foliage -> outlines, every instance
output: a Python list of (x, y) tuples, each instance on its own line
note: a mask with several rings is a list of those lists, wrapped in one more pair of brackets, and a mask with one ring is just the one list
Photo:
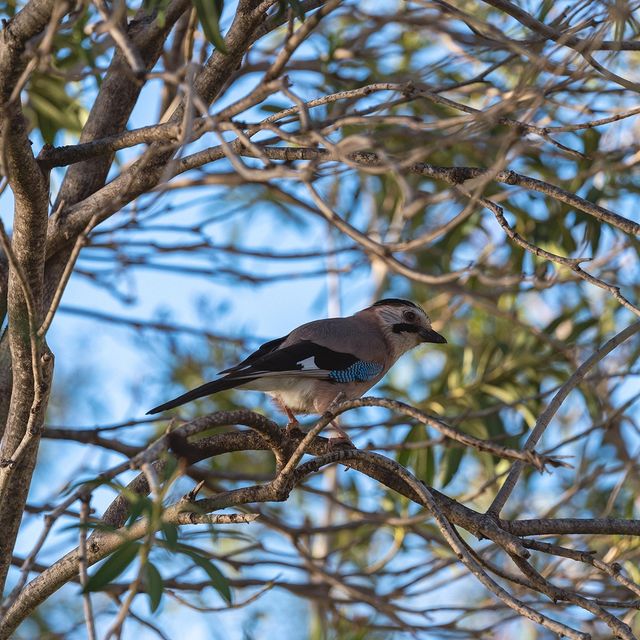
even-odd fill
[[(0, 471), (0, 579), (7, 575), (0, 639), (22, 621), (16, 636), (131, 637), (156, 624), (172, 635), (203, 620), (236, 637), (267, 637), (291, 624), (296, 638), (509, 637), (639, 637), (638, 387), (640, 340), (631, 330), (640, 315), (637, 114), (638, 24), (634, 2), (424, 2), (155, 0), (69, 4), (34, 0), (0, 5), (9, 22), (0, 50), (0, 83), (3, 177), (0, 264), (0, 433), (4, 433)], [(261, 394), (233, 390), (196, 401), (156, 420), (140, 418), (151, 405), (201, 384), (260, 345), (303, 322), (342, 310), (347, 315), (385, 295), (421, 303), (449, 344), (415, 350), (393, 369), (372, 394), (405, 403), (362, 406), (341, 415), (359, 451), (336, 460), (322, 438), (316, 439), (285, 484), (278, 455), (292, 455), (299, 435), (282, 440), (260, 416), (285, 421)], [(537, 427), (543, 434), (504, 505), (494, 501)], [(45, 425), (48, 396), (48, 341), (56, 358), (51, 409)], [(426, 498), (410, 484), (413, 476), (430, 488)], [(95, 415), (84, 409), (89, 394), (99, 398)], [(603, 345), (620, 334), (625, 338), (605, 356)], [(69, 616), (62, 621), (50, 603), (62, 602)], [(76, 552), (71, 574), (61, 557)], [(70, 336), (87, 334), (80, 348)]]

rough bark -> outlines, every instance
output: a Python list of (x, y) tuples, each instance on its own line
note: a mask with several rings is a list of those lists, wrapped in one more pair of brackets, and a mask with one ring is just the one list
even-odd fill
[[(29, 3), (6, 24), (0, 34), (0, 134), (3, 148), (9, 144), (10, 138), (15, 138), (19, 131), (12, 131), (14, 119), (22, 117), (18, 106), (10, 104), (13, 92), (26, 66), (26, 61), (23, 56), (30, 39), (43, 31), (50, 19), (55, 4), (54, 0), (38, 0)], [(4, 430), (9, 408), (10, 390), (12, 386), (10, 359), (8, 334), (5, 332), (0, 340), (0, 438)], [(7, 312), (9, 281), (9, 268), (7, 257), (3, 255), (0, 261), (0, 325), (4, 320)], [(1, 160), (3, 165), (10, 162), (8, 148), (3, 150)], [(23, 144), (28, 143), (22, 126)], [(6, 176), (10, 168), (2, 166), (3, 172)]]
[[(33, 366), (41, 366), (44, 360), (52, 361), (44, 341), (33, 337), (43, 318), (44, 261), (46, 238), (48, 203), (48, 181), (42, 173), (31, 151), (25, 122), (20, 113), (15, 113), (11, 119), (11, 134), (6, 136), (7, 175), (15, 198), (15, 208), (12, 249), (17, 264), (10, 269), (8, 287), (8, 340), (11, 356), (12, 389), (8, 415), (1, 445), (3, 464), (7, 464), (25, 437), (30, 438), (29, 446), (24, 452), (0, 498), (0, 519), (3, 524), (3, 534), (0, 538), (0, 588), (4, 583), (10, 562), (10, 556), (21, 519), (34, 466), (41, 429), (43, 425), (51, 371), (44, 372), (37, 390)], [(27, 295), (33, 300), (33, 308), (28, 308)]]
[[(11, 386), (11, 399), (1, 403), (0, 427), (2, 460), (9, 461), (25, 438), (29, 438), (29, 442), (0, 497), (0, 519), (3, 524), (3, 534), (0, 538), (0, 592), (3, 588), (10, 562), (10, 557), (21, 519), (35, 461), (39, 436), (44, 420), (52, 360), (44, 341), (35, 339), (34, 332), (42, 318), (43, 310), (42, 301), (49, 189), (47, 177), (42, 172), (33, 154), (26, 124), (19, 101), (13, 94), (26, 63), (23, 55), (29, 40), (44, 30), (50, 20), (55, 2), (43, 0), (30, 3), (4, 27), (0, 47), (0, 108), (3, 145), (3, 168), (15, 200), (12, 242), (12, 252), (16, 264), (10, 264), (7, 289), (8, 328), (3, 341), (10, 351), (10, 356), (0, 350), (0, 390), (4, 392)], [(40, 388), (36, 390), (34, 374), (36, 364), (43, 367)], [(27, 424), (32, 432), (27, 433)]]

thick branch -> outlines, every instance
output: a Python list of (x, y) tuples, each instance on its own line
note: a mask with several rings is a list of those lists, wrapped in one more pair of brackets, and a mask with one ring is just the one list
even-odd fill
[[(159, 440), (133, 459), (134, 468), (157, 458), (169, 445), (190, 464), (218, 455), (234, 451), (285, 449), (292, 453), (306, 436), (298, 431), (284, 432), (263, 417), (248, 411), (213, 413), (179, 427)], [(326, 464), (337, 462), (361, 472), (418, 503), (423, 504), (423, 496), (397, 472), (397, 463), (381, 464), (382, 456), (356, 450), (331, 451), (325, 438), (317, 437), (308, 446), (307, 453), (317, 457), (296, 469), (289, 485), (269, 483), (222, 493), (193, 503), (178, 503), (164, 514), (168, 521), (182, 523), (193, 521), (184, 511), (214, 511), (234, 505), (285, 499), (292, 487)], [(605, 534), (640, 535), (640, 521), (560, 519), (513, 521), (497, 520), (468, 508), (434, 489), (428, 488), (437, 508), (449, 522), (465, 529), (480, 539), (487, 538), (525, 558), (528, 553), (513, 535), (590, 533)], [(27, 586), (8, 613), (0, 638), (4, 638), (36, 606), (77, 574), (79, 555), (74, 550), (42, 573)], [(94, 533), (88, 544), (88, 563), (93, 564), (115, 550), (125, 537), (129, 539), (145, 535), (145, 524), (142, 520), (116, 534)], [(103, 515), (104, 522), (115, 527), (122, 527), (128, 515), (128, 502), (120, 495)], [(256, 431), (222, 433), (192, 442), (186, 439), (216, 425), (228, 424), (235, 421), (246, 424)], [(142, 472), (129, 486), (129, 490), (144, 494), (149, 492), (147, 477)]]
[[(31, 479), (46, 407), (53, 361), (44, 342), (37, 337), (37, 328), (41, 322), (48, 205), (48, 177), (43, 174), (33, 155), (28, 137), (28, 129), (19, 101), (11, 99), (13, 84), (22, 67), (19, 58), (24, 49), (26, 40), (44, 29), (51, 16), (54, 2), (32, 2), (3, 31), (4, 42), (0, 50), (0, 92), (4, 168), (14, 199), (13, 235), (10, 252), (7, 304), (9, 324), (7, 334), (3, 337), (4, 349), (0, 344), (0, 362), (6, 365), (8, 361), (6, 350), (9, 344), (11, 366), (0, 371), (3, 380), (0, 387), (6, 389), (11, 384), (10, 402), (6, 413), (8, 397), (0, 403), (0, 464), (4, 466), (0, 473), (0, 520), (3, 524), (3, 534), (0, 538), (0, 592), (3, 587)], [(16, 64), (16, 69), (5, 66)]]

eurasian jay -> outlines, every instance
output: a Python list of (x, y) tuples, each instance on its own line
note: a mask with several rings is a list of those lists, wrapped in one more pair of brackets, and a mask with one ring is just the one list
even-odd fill
[(391, 298), (381, 300), (351, 316), (312, 321), (302, 325), (283, 337), (267, 342), (237, 365), (220, 372), (223, 376), (150, 410), (148, 415), (171, 409), (198, 398), (232, 388), (264, 391), (273, 397), (287, 414), (291, 425), (298, 424), (294, 414), (323, 413), (341, 391), (347, 400), (360, 397), (383, 377), (401, 355), (423, 342), (446, 343), (446, 339), (432, 329), (430, 319), (421, 307), (408, 300)]

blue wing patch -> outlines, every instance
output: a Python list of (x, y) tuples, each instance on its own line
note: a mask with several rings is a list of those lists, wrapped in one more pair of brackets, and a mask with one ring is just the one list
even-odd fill
[(334, 382), (344, 383), (355, 382), (363, 382), (368, 381), (376, 377), (383, 369), (383, 365), (375, 362), (363, 361), (358, 361), (344, 369), (334, 370), (330, 371), (329, 376)]

